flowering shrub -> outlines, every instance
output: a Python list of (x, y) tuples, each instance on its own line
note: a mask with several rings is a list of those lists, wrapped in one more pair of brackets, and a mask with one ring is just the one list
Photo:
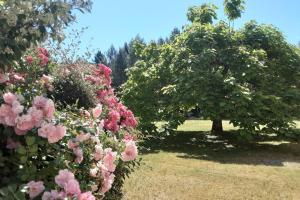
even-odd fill
[(50, 76), (55, 67), (51, 62), (47, 49), (39, 48), (26, 56), (21, 64), (8, 73), (0, 72), (0, 83), (3, 90), (0, 100), (0, 177), (0, 199), (12, 196), (16, 199), (40, 199), (44, 200), (69, 199), (87, 200), (100, 199), (119, 199), (121, 194), (120, 190), (125, 176), (132, 171), (137, 162), (138, 150), (136, 145), (137, 133), (135, 129), (137, 122), (132, 112), (119, 102), (111, 87), (110, 69), (104, 65), (94, 66), (88, 73), (84, 74), (86, 82), (95, 88), (95, 96), (98, 100), (98, 104), (94, 108), (80, 109), (70, 106), (61, 110), (57, 109), (53, 100), (45, 95), (50, 91), (56, 90), (52, 83), (55, 77)]

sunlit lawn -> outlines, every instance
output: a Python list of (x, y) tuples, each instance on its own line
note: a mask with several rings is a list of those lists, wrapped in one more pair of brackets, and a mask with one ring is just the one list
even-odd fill
[[(228, 132), (226, 136), (217, 138), (208, 134), (211, 124), (209, 121), (188, 120), (184, 125), (179, 127), (177, 133), (171, 135), (161, 142), (157, 141), (152, 141), (148, 146), (152, 148), (149, 152), (142, 155), (142, 166), (127, 179), (125, 185), (125, 195), (124, 199), (133, 200), (146, 200), (150, 199), (165, 200), (181, 200), (224, 199), (228, 200), (237, 199), (268, 199), (272, 200), (277, 199), (300, 199), (300, 144), (281, 140), (273, 141), (266, 139), (262, 142), (243, 143), (237, 142)], [(225, 121), (224, 129), (228, 130), (233, 128)]]

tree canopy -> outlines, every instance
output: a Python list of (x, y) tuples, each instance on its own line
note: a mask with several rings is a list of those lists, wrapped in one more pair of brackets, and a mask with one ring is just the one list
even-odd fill
[[(240, 127), (243, 133), (253, 133), (259, 130), (266, 132), (272, 132), (282, 133), (292, 125), (292, 120), (299, 115), (300, 85), (300, 55), (295, 46), (289, 44), (279, 30), (271, 25), (257, 24), (254, 20), (247, 23), (240, 30), (232, 30), (228, 23), (221, 21), (215, 23), (211, 20), (216, 19), (215, 6), (205, 4), (199, 7), (192, 7), (188, 12), (188, 17), (192, 23), (186, 27), (180, 35), (171, 43), (162, 45), (151, 44), (139, 47), (139, 61), (129, 70), (129, 77), (123, 88), (123, 100), (132, 108), (143, 124), (148, 126), (159, 120), (165, 120), (173, 128), (184, 122), (187, 113), (196, 108), (200, 108), (201, 117), (213, 120), (213, 131), (222, 132), (221, 120), (228, 119), (235, 126)], [(228, 14), (229, 19), (237, 18), (239, 14)], [(237, 10), (243, 10), (239, 3)]]
[(56, 0), (49, 1), (45, 0), (34, 1), (30, 0), (3, 0), (0, 5), (0, 46), (1, 50), (0, 55), (0, 68), (8, 67), (20, 59), (23, 54), (32, 44), (36, 44), (38, 42), (43, 42), (49, 36), (57, 40), (63, 40), (63, 34), (62, 30), (75, 19), (75, 10), (78, 10), (82, 12), (91, 10), (91, 0), (70, 0), (66, 1)]

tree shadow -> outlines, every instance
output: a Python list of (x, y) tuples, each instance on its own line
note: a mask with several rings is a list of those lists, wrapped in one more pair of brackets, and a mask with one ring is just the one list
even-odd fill
[(157, 139), (152, 139), (145, 141), (143, 145), (146, 149), (142, 153), (146, 154), (151, 153), (157, 153), (160, 151), (179, 153), (178, 157), (189, 159), (196, 159), (212, 161), (227, 164), (235, 163), (236, 164), (260, 165), (273, 166), (285, 166), (290, 164), (300, 167), (300, 143), (292, 141), (284, 141), (280, 138), (267, 136), (262, 136), (251, 141), (251, 142), (240, 141), (237, 136), (236, 131), (226, 132), (220, 136), (213, 135), (209, 132), (193, 131), (176, 131), (163, 138)]

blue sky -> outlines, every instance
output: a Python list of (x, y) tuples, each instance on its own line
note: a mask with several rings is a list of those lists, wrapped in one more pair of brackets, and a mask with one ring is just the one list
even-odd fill
[[(154, 40), (159, 38), (168, 36), (174, 27), (180, 27), (188, 23), (186, 16), (187, 9), (192, 6), (210, 2), (215, 4), (219, 7), (218, 14), (218, 19), (226, 19), (223, 10), (223, 0), (94, 0), (92, 12), (87, 14), (77, 14), (77, 22), (69, 27), (68, 32), (72, 29), (79, 29), (82, 27), (88, 27), (81, 39), (82, 43), (81, 50), (83, 53), (88, 45), (91, 49), (105, 51), (113, 44), (117, 48), (121, 46), (132, 38), (138, 34), (147, 41)], [(246, 0), (246, 10), (241, 19), (235, 21), (235, 27), (240, 27), (246, 22), (253, 19), (261, 23), (273, 24), (281, 30), (290, 43), (297, 44), (300, 39), (300, 0)]]

